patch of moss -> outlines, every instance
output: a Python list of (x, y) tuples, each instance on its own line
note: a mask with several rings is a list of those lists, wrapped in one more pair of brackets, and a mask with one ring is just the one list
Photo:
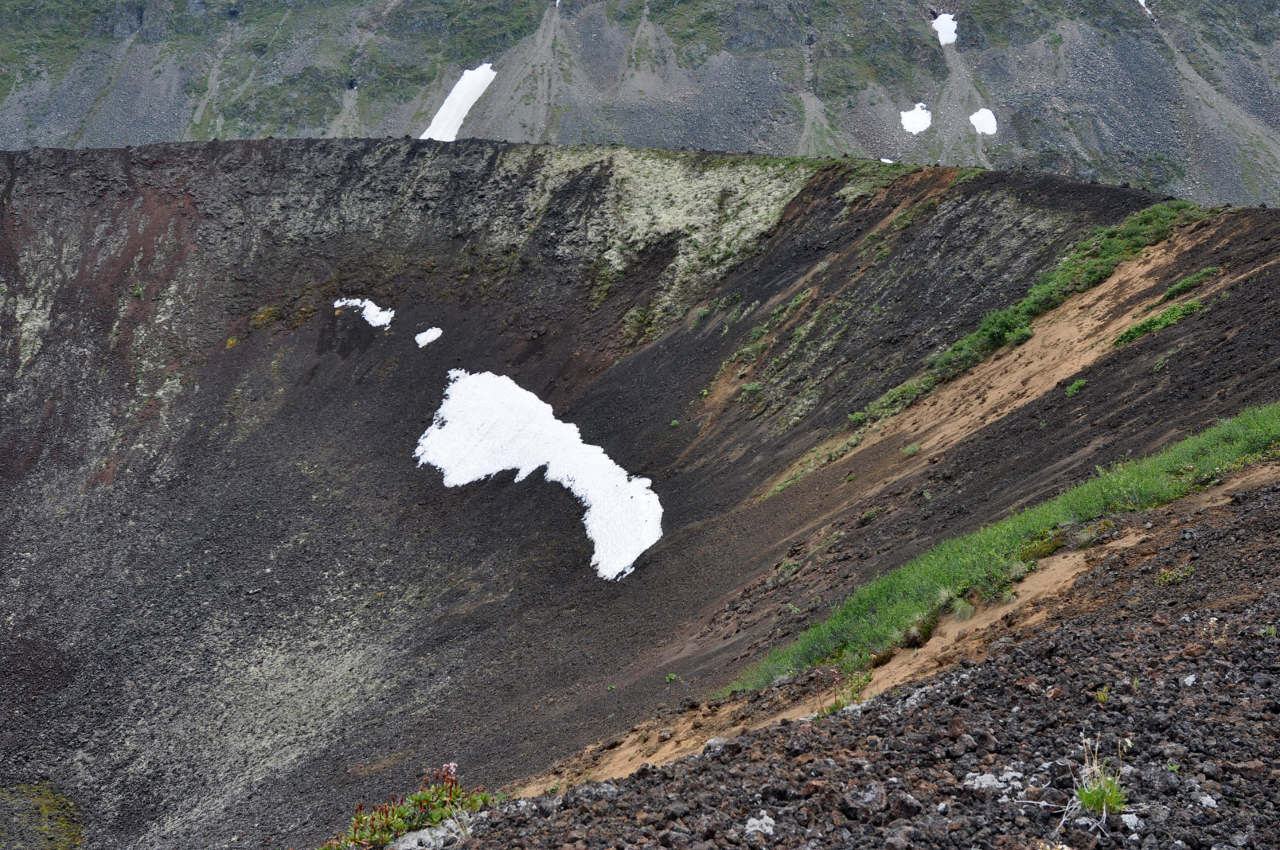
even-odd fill
[(0, 788), (0, 841), (5, 847), (22, 848), (26, 850), (72, 850), (83, 845), (83, 827), (74, 803), (67, 797), (58, 793), (51, 782), (44, 781)]
[(263, 308), (251, 317), (250, 322), (251, 328), (258, 330), (262, 329), (279, 320), (282, 312), (280, 307), (272, 305)]

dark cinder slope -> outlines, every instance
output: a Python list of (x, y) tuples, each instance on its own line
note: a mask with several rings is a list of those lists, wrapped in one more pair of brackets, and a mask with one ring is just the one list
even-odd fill
[[(819, 473), (775, 499), (757, 503), (758, 490), (831, 434), (846, 415), (918, 371), (923, 358), (1010, 302), (1081, 238), (1154, 202), (1147, 194), (1033, 175), (975, 174), (847, 161), (794, 161), (623, 150), (373, 141), (168, 144), (129, 150), (37, 151), (0, 157), (0, 393), (0, 663), (0, 788), (19, 797), (43, 781), (76, 803), (89, 847), (296, 846), (323, 840), (357, 802), (406, 791), (427, 766), (458, 760), (470, 780), (496, 783), (526, 775), (666, 701), (723, 683), (778, 623), (745, 616), (735, 634), (705, 631), (714, 614), (812, 530), (813, 517), (863, 508)], [(577, 502), (536, 475), (446, 490), (437, 471), (415, 467), (411, 451), (440, 401), (448, 368), (507, 373), (630, 471), (651, 477), (665, 507), (664, 538), (617, 584), (595, 578)], [(1192, 400), (1160, 397), (1163, 428), (1131, 413), (1157, 401), (1139, 394), (1077, 420), (1071, 433), (1106, 432), (1085, 451), (1044, 443), (1058, 474), (1036, 479), (1010, 467), (1020, 486), (992, 492), (981, 475), (960, 475), (902, 552), (942, 539), (1089, 471), (1097, 458), (1159, 446), (1175, 431), (1277, 391), (1276, 369), (1262, 369), (1247, 392)], [(1261, 272), (1251, 294), (1207, 315), (1226, 339), (1246, 324), (1273, 333), (1272, 282)], [(1238, 226), (1256, 234), (1237, 271), (1247, 276), (1273, 259), (1277, 216), (1251, 211), (1210, 219), (1214, 234)], [(369, 297), (397, 311), (388, 332), (331, 308), (335, 296)], [(420, 350), (412, 334), (435, 324), (445, 336)], [(830, 583), (799, 601), (815, 607), (841, 590)], [(977, 492), (987, 493), (980, 512), (950, 508)], [(855, 564), (862, 576), (893, 565), (888, 557)]]

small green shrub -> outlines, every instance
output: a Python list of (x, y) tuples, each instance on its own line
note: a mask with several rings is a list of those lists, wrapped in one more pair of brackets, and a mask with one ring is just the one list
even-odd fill
[(876, 506), (865, 511), (859, 518), (858, 525), (861, 526), (868, 524), (885, 512), (886, 508), (883, 506)]
[(670, 672), (665, 676), (665, 680), (668, 684), (674, 682), (678, 680), (678, 673)]
[(958, 597), (951, 602), (951, 610), (952, 616), (961, 621), (966, 621), (972, 618), (976, 612), (975, 606), (962, 598)]
[(751, 382), (742, 386), (741, 391), (747, 394), (751, 394), (760, 392), (762, 388), (762, 384), (759, 382)]
[(1175, 324), (1184, 318), (1200, 311), (1204, 307), (1200, 301), (1190, 301), (1185, 304), (1171, 306), (1158, 315), (1134, 325), (1120, 335), (1114, 342), (1115, 347), (1120, 347), (1144, 336)]
[(1127, 808), (1127, 793), (1120, 783), (1119, 775), (1107, 769), (1107, 772), (1095, 780), (1082, 785), (1076, 789), (1077, 798), (1086, 810), (1098, 814), (1106, 814), (1122, 812)]
[(1072, 398), (1079, 394), (1087, 385), (1087, 379), (1078, 379), (1066, 388), (1065, 394), (1067, 398)]
[(823, 705), (819, 711), (819, 716), (828, 716), (852, 704), (859, 702), (862, 693), (871, 682), (872, 674), (868, 671), (858, 671), (848, 676), (843, 683), (837, 682), (832, 694), (832, 702), (828, 705)]
[(1121, 784), (1119, 770), (1112, 767), (1103, 759), (1098, 758), (1098, 744), (1086, 741), (1084, 763), (1081, 776), (1076, 789), (1077, 800), (1086, 811), (1103, 816), (1125, 812), (1127, 806), (1127, 793)]
[(352, 848), (384, 847), (403, 834), (439, 825), (444, 821), (460, 813), (473, 813), (493, 802), (493, 797), (479, 788), (467, 791), (458, 784), (455, 764), (451, 763), (434, 772), (434, 776), (424, 779), (419, 789), (407, 797), (379, 805), (366, 813), (363, 804), (359, 805), (349, 827), (323, 846), (328, 850), (348, 850)]
[(670, 427), (674, 428), (679, 427), (680, 423), (679, 419), (672, 419), (670, 425)]
[(912, 457), (918, 454), (921, 449), (920, 445), (914, 443), (908, 445), (901, 449), (901, 454), (906, 458)]
[(1180, 584), (1196, 572), (1193, 566), (1188, 564), (1180, 567), (1160, 569), (1155, 579), (1155, 583), (1159, 586), (1167, 586)]

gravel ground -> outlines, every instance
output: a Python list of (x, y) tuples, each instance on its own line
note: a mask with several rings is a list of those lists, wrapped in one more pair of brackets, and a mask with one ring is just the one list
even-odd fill
[[(996, 641), (982, 663), (969, 662), (913, 687), (812, 722), (785, 723), (733, 739), (712, 739), (702, 754), (640, 771), (624, 780), (579, 786), (560, 796), (515, 802), (482, 818), (473, 829), (472, 845), (487, 847), (1018, 847), (1265, 848), (1278, 846), (1274, 830), (1280, 811), (1280, 604), (1280, 485), (1234, 494), (1229, 504), (1194, 510), (1167, 508), (1130, 518), (1130, 526), (1153, 525), (1133, 548), (1097, 560), (1064, 607), (1032, 630)], [(1122, 815), (1090, 816), (1073, 804), (1088, 741), (1118, 770), (1130, 804)]]

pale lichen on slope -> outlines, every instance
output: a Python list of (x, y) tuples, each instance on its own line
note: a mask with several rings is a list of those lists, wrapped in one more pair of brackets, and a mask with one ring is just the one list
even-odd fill
[(528, 207), (530, 218), (541, 216), (557, 190), (589, 169), (602, 169), (610, 176), (604, 204), (609, 231), (603, 234), (602, 260), (615, 271), (622, 271), (641, 249), (671, 236), (679, 237), (675, 259), (663, 275), (652, 307), (657, 323), (677, 318), (703, 294), (706, 285), (721, 275), (776, 224), (785, 206), (825, 162), (730, 156), (711, 157), (689, 154), (610, 148), (518, 148), (508, 153), (503, 166), (513, 172), (527, 167), (530, 157), (541, 158), (537, 189)]

